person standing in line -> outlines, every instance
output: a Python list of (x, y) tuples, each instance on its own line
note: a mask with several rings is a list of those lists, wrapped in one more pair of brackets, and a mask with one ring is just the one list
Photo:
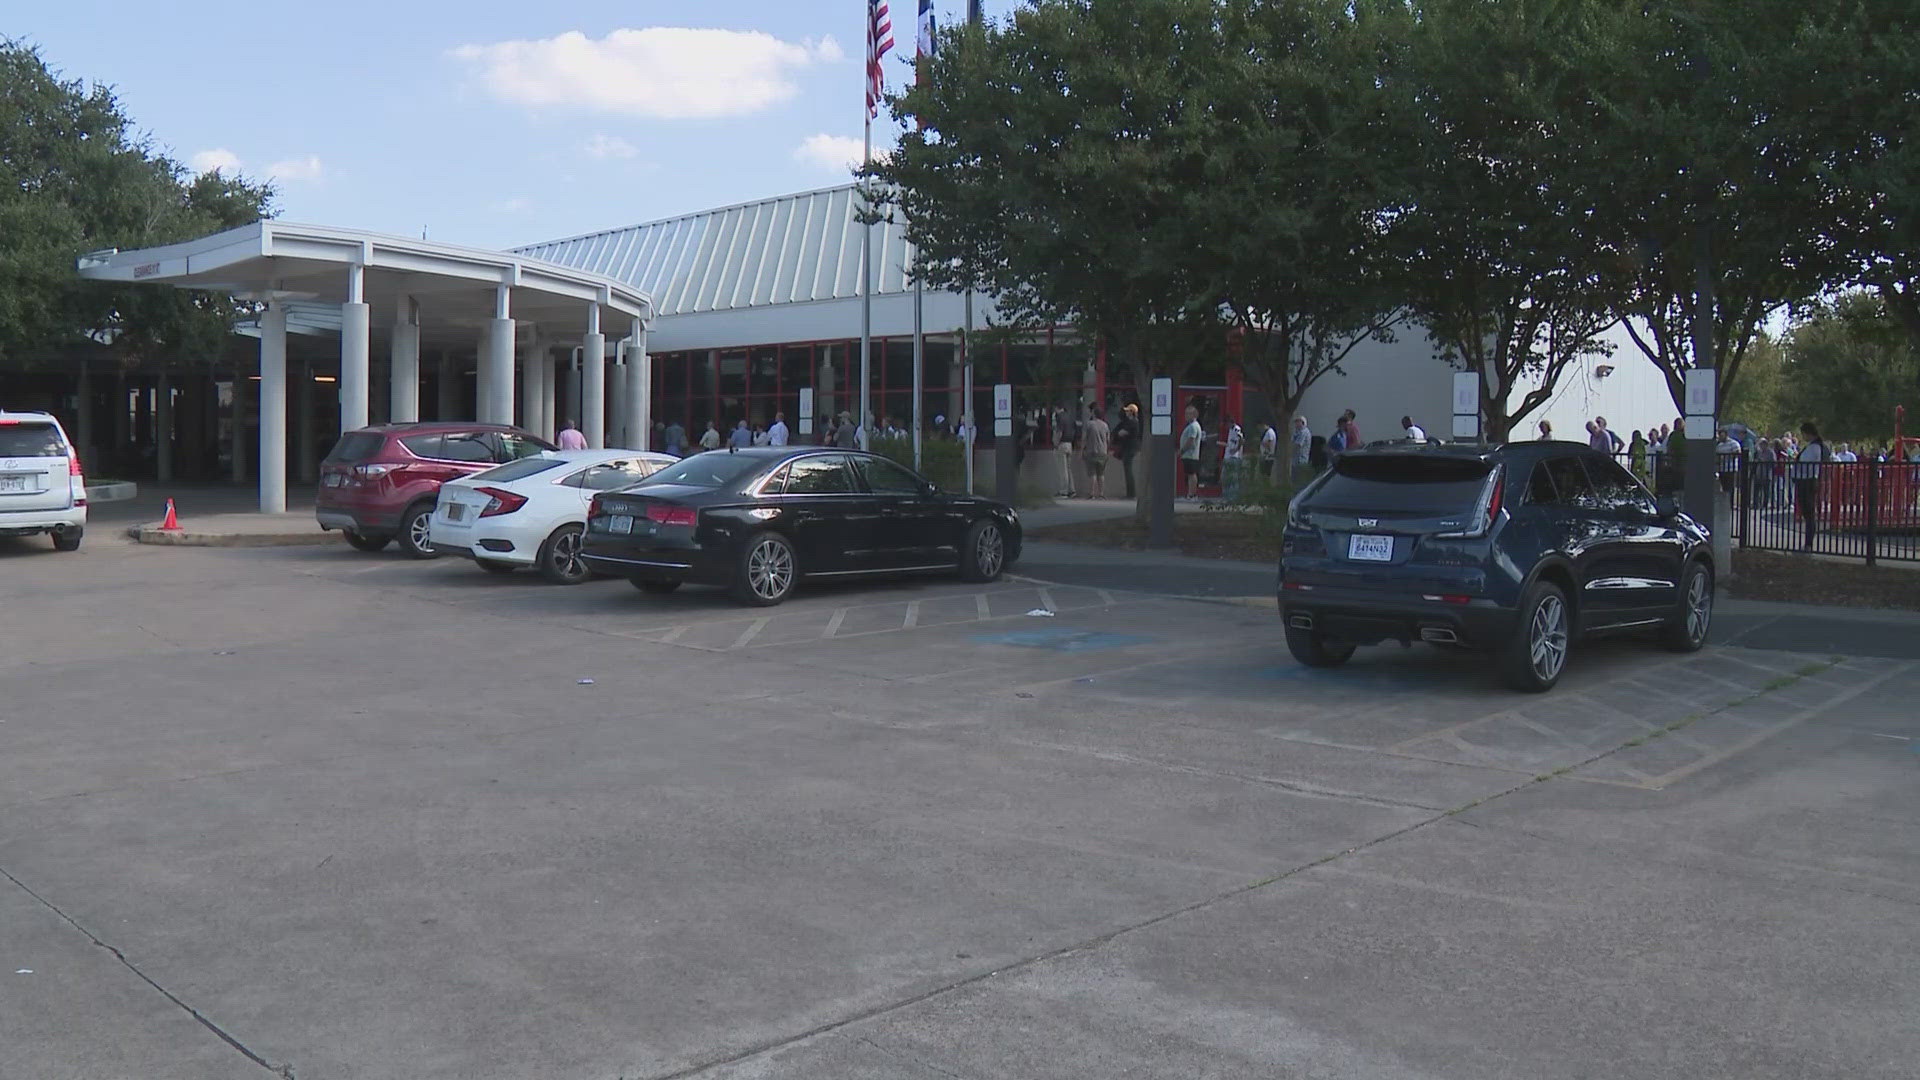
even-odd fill
[(1238, 500), (1244, 461), (1244, 431), (1232, 416), (1223, 416), (1224, 427), (1221, 478), (1224, 498), (1230, 503)]
[(1742, 447), (1725, 429), (1721, 429), (1715, 450), (1716, 454), (1716, 470), (1722, 491), (1731, 497), (1737, 478)]
[(850, 412), (842, 411), (838, 416), (834, 433), (833, 445), (843, 449), (853, 449), (856, 445), (856, 433)]
[(743, 418), (738, 421), (728, 440), (728, 444), (731, 449), (751, 448), (753, 444), (753, 434), (746, 420)]
[(1803, 444), (1794, 458), (1793, 474), (1794, 498), (1805, 527), (1805, 548), (1812, 551), (1816, 529), (1820, 473), (1823, 465), (1828, 459), (1827, 447), (1813, 422), (1809, 420), (1803, 422), (1800, 429)]
[(587, 449), (587, 442), (571, 417), (564, 420), (556, 439), (556, 444), (560, 450), (582, 450)]
[(1629, 448), (1629, 461), (1631, 470), (1643, 483), (1647, 482), (1648, 476), (1647, 471), (1649, 444), (1643, 433), (1637, 429), (1632, 432)]
[(1415, 424), (1410, 416), (1403, 416), (1401, 420), (1406, 439), (1411, 442), (1422, 443), (1427, 442), (1427, 435), (1419, 425)]
[(1182, 473), (1185, 480), (1186, 498), (1193, 500), (1198, 498), (1198, 492), (1201, 460), (1205, 438), (1204, 431), (1199, 421), (1199, 412), (1196, 406), (1190, 405), (1185, 408), (1186, 423), (1181, 434), (1178, 449)]
[(1762, 437), (1757, 440), (1753, 468), (1753, 487), (1756, 505), (1763, 509), (1769, 507), (1772, 501), (1775, 467), (1777, 459), (1774, 441)]
[(681, 457), (686, 444), (686, 431), (677, 419), (668, 425), (664, 433), (663, 444), (666, 453), (675, 457)]
[(1554, 438), (1552, 426), (1549, 420), (1543, 419), (1538, 422), (1538, 441), (1552, 441)]
[(1112, 434), (1114, 453), (1121, 463), (1127, 499), (1137, 498), (1133, 468), (1133, 460), (1138, 447), (1140, 436), (1137, 404), (1130, 403), (1123, 406)]
[(777, 411), (774, 423), (768, 430), (768, 446), (783, 447), (788, 445), (790, 434), (787, 424), (785, 423), (783, 411)]
[(1112, 451), (1111, 431), (1104, 419), (1102, 409), (1096, 405), (1082, 432), (1083, 458), (1089, 481), (1088, 499), (1104, 499), (1104, 472), (1108, 458)]
[(764, 447), (770, 445), (770, 437), (767, 430), (763, 427), (755, 426), (752, 432), (752, 445), (756, 447)]
[(1304, 416), (1296, 416), (1293, 421), (1293, 429), (1290, 436), (1293, 466), (1297, 470), (1313, 466), (1312, 454), (1314, 437)]
[(1597, 417), (1587, 425), (1590, 448), (1610, 456), (1613, 452), (1613, 441), (1610, 435), (1605, 429), (1605, 423), (1603, 418)]
[(1073, 467), (1075, 425), (1068, 410), (1056, 407), (1052, 419), (1052, 431), (1061, 477), (1058, 497), (1073, 498), (1077, 495)]
[(1344, 411), (1341, 423), (1344, 431), (1346, 449), (1359, 449), (1365, 445), (1357, 424), (1357, 413), (1350, 408)]
[(1264, 425), (1259, 444), (1258, 459), (1261, 476), (1272, 478), (1277, 454), (1278, 434), (1274, 426), (1269, 423)]
[(709, 419), (699, 441), (700, 447), (705, 451), (717, 450), (723, 441), (714, 421)]
[(1344, 415), (1334, 422), (1331, 433), (1327, 439), (1324, 447), (1330, 461), (1348, 448)]

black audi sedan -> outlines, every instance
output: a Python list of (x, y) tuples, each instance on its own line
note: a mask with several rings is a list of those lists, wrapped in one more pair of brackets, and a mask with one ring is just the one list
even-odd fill
[(581, 556), (590, 571), (627, 578), (642, 591), (665, 594), (688, 582), (727, 587), (743, 602), (767, 607), (784, 601), (802, 580), (840, 579), (931, 571), (957, 571), (966, 581), (993, 581), (1019, 557), (1023, 533), (1015, 510), (1003, 504), (941, 490), (909, 469), (884, 457), (863, 452), (811, 446), (708, 451), (663, 468), (639, 483), (595, 496), (591, 503)]
[(1328, 668), (1346, 662), (1357, 646), (1418, 640), (1490, 654), (1509, 686), (1541, 692), (1557, 683), (1574, 643), (1584, 636), (1645, 628), (1677, 652), (1698, 650), (1705, 642), (1712, 614), (1714, 565), (1707, 531), (1665, 499), (1658, 502), (1632, 474), (1605, 454), (1569, 441), (1497, 445), (1380, 444), (1340, 455), (1330, 469), (1301, 490), (1290, 503), (1279, 572), (1278, 597), (1288, 648), (1303, 665)]

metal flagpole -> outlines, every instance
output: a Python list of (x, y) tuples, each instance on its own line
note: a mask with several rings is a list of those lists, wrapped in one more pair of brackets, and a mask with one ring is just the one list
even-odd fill
[[(862, 330), (860, 364), (860, 391), (856, 433), (860, 437), (856, 445), (863, 449), (869, 449), (871, 421), (870, 411), (871, 379), (871, 339), (872, 317), (871, 301), (872, 285), (872, 224), (862, 224), (861, 292), (862, 298)], [(865, 147), (862, 162), (871, 163), (871, 112), (868, 110), (865, 128)]]
[(923, 291), (921, 282), (916, 278), (914, 295), (913, 396), (911, 413), (913, 428), (913, 453), (914, 467), (917, 472), (922, 469), (924, 356)]
[(970, 496), (975, 493), (975, 468), (974, 451), (977, 435), (977, 427), (975, 415), (975, 386), (974, 361), (971, 350), (971, 335), (973, 328), (973, 291), (970, 286), (965, 293), (964, 327), (962, 336), (964, 397), (963, 402), (963, 425), (967, 492)]

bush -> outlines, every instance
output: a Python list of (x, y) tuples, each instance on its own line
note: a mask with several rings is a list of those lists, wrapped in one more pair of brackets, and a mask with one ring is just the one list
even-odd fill
[[(965, 457), (962, 444), (956, 440), (947, 438), (924, 438), (922, 446), (922, 461), (918, 472), (943, 490), (953, 492), (965, 492)], [(910, 469), (914, 468), (912, 438), (908, 436), (899, 438), (878, 438), (874, 440), (873, 451)]]
[(1223, 498), (1220, 502), (1206, 504), (1206, 509), (1213, 512), (1249, 514), (1257, 519), (1257, 532), (1264, 536), (1278, 537), (1284, 531), (1288, 506), (1293, 496), (1311, 477), (1296, 471), (1296, 482), (1276, 482), (1269, 473), (1259, 468), (1257, 464), (1249, 462), (1243, 470), (1230, 498)]

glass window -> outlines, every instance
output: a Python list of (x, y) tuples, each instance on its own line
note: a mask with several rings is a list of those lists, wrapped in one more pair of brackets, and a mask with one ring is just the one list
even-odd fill
[(738, 398), (745, 395), (747, 391), (748, 358), (744, 352), (721, 353), (718, 362), (720, 379), (719, 394), (725, 398)]
[(506, 482), (520, 479), (560, 468), (565, 462), (551, 458), (531, 457), (503, 464), (476, 474), (474, 479), (483, 479), (498, 482)]
[[(374, 432), (351, 432), (341, 436), (325, 460), (332, 463), (355, 463), (370, 460), (380, 452), (385, 444), (385, 436)], [(416, 436), (402, 441), (416, 454), (425, 457), (436, 457), (440, 455), (427, 453), (413, 448), (412, 443), (415, 439), (428, 440), (437, 446), (439, 436)]]
[(510, 432), (498, 434), (499, 455), (497, 460), (508, 461), (537, 456), (550, 448), (530, 436)]
[(1478, 459), (1402, 455), (1382, 456), (1348, 455), (1338, 458), (1331, 474), (1311, 499), (1314, 509), (1450, 514), (1468, 511), (1478, 503), (1490, 465)]
[(1615, 460), (1594, 455), (1584, 460), (1592, 480), (1598, 502), (1603, 507), (1620, 511), (1639, 511), (1652, 513), (1654, 508), (1638, 481)]
[(51, 423), (19, 422), (0, 426), (0, 455), (12, 457), (66, 457), (67, 453), (57, 429)]
[(813, 367), (812, 347), (805, 345), (783, 347), (780, 360), (782, 388), (787, 395), (792, 396), (800, 387), (812, 387), (816, 385), (816, 376)]
[(784, 465), (763, 482), (760, 489), (761, 495), (779, 495), (784, 493), (788, 475), (788, 468)]
[(650, 463), (638, 460), (619, 460), (597, 464), (585, 470), (573, 479), (578, 481), (577, 486), (596, 491), (608, 491), (628, 486), (646, 478), (654, 470)]
[(1556, 489), (1547, 462), (1541, 461), (1533, 466), (1527, 488), (1527, 502), (1537, 505), (1553, 505), (1557, 500)]
[(643, 479), (645, 484), (670, 484), (707, 488), (722, 488), (731, 486), (763, 469), (769, 463), (764, 456), (727, 453), (701, 453), (660, 469)]
[(920, 479), (909, 470), (888, 459), (867, 457), (857, 459), (869, 491), (879, 494), (921, 494), (924, 486)]
[(432, 456), (438, 459), (467, 462), (479, 462), (507, 460), (496, 456), (490, 432), (448, 434), (440, 437), (438, 447)]
[(780, 370), (778, 347), (760, 347), (750, 352), (748, 392), (752, 397), (771, 396), (776, 393)]
[(1595, 489), (1579, 458), (1574, 456), (1563, 456), (1550, 459), (1543, 464), (1551, 474), (1556, 494), (1556, 505), (1577, 507), (1587, 509), (1601, 508)]
[(853, 491), (845, 457), (841, 455), (817, 455), (794, 460), (789, 467), (789, 476), (785, 492), (790, 495), (801, 494), (833, 494)]

